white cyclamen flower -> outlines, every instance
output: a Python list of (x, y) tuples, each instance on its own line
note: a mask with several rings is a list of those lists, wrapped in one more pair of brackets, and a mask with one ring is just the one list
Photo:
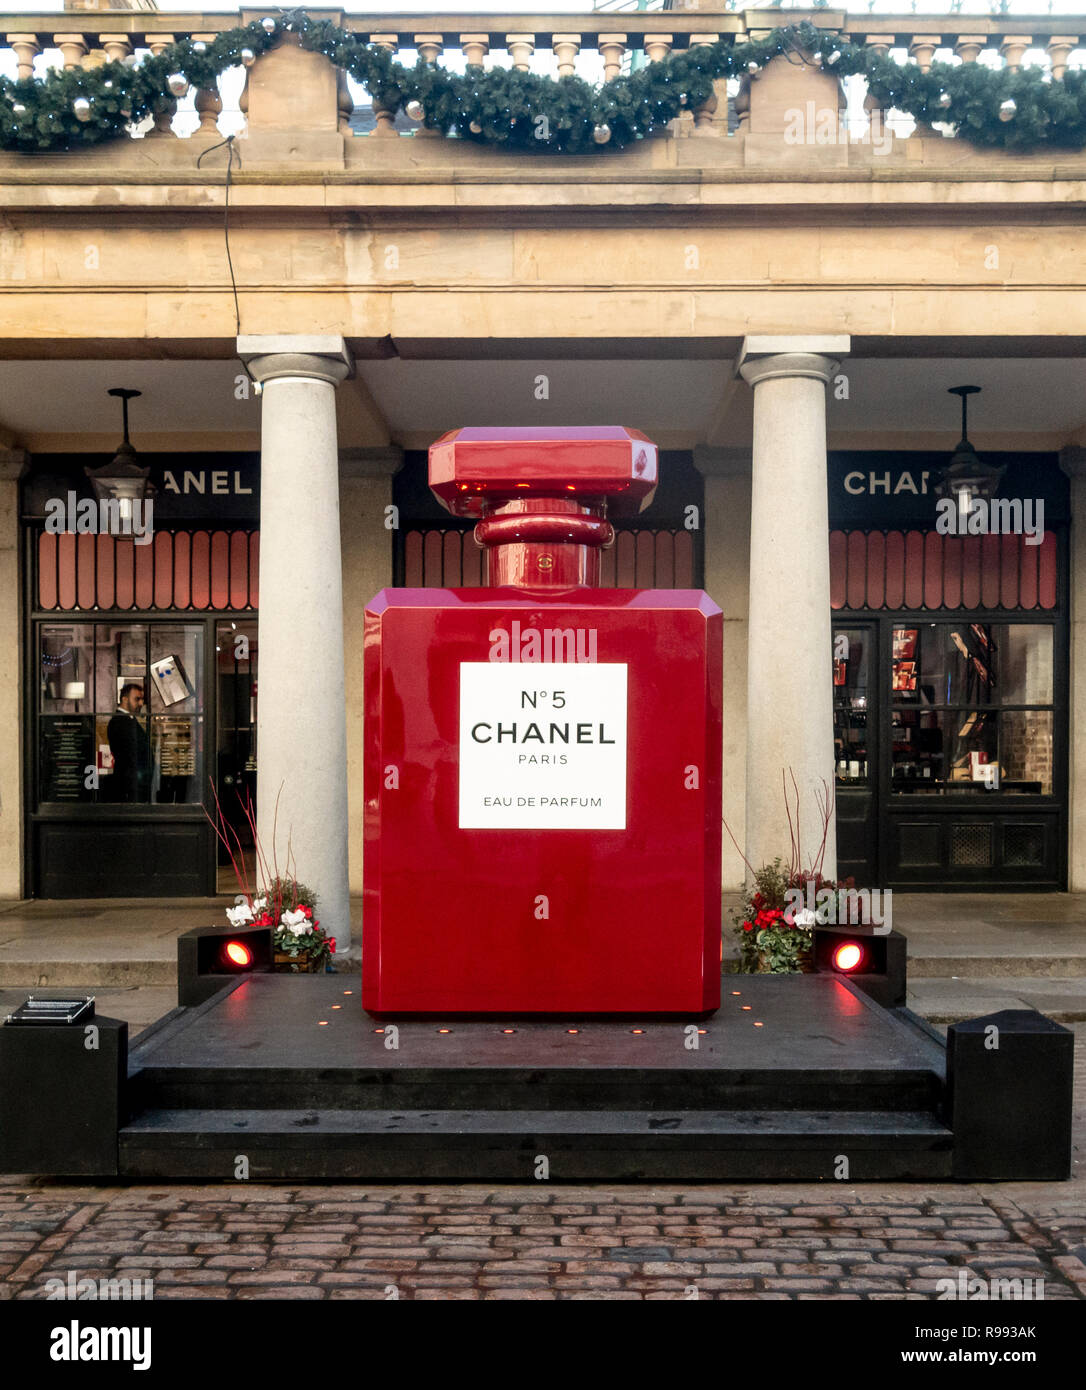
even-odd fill
[(283, 911), (279, 924), (294, 935), (304, 935), (312, 930), (311, 923), (300, 909), (293, 911)]
[(253, 920), (253, 911), (248, 904), (244, 902), (233, 908), (226, 908), (228, 918), (232, 926), (239, 927)]
[(252, 904), (254, 913), (258, 914), (264, 911), (267, 906), (267, 897), (259, 897), (254, 899)]
[(795, 913), (794, 920), (795, 927), (810, 927), (815, 925), (818, 920), (817, 915), (813, 910), (807, 909), (800, 909)]

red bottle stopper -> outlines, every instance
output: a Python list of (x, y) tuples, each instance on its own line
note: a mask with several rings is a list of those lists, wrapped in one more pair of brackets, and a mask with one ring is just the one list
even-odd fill
[(491, 586), (514, 586), (520, 588), (599, 587), (600, 549), (613, 543), (615, 533), (607, 516), (634, 516), (651, 502), (657, 483), (657, 447), (640, 431), (615, 426), (581, 427), (463, 428), (443, 435), (429, 450), (429, 483), (436, 497), (453, 515), (480, 518), (475, 530), (476, 542), (486, 549), (486, 583)]

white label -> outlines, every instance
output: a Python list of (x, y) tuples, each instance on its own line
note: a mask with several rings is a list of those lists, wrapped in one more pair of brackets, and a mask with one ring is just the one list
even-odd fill
[(626, 829), (627, 664), (613, 663), (507, 663), (473, 662), (460, 664), (459, 824), (461, 828), (536, 829)]

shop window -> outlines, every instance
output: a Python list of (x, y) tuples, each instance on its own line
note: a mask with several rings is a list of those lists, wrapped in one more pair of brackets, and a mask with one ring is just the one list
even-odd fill
[(1053, 794), (1053, 630), (1050, 624), (964, 623), (918, 623), (893, 628), (890, 669), (891, 725), (891, 782), (894, 793)]
[(202, 626), (180, 624), (80, 623), (65, 625), (43, 624), (39, 631), (39, 699), (38, 798), (40, 803), (139, 804), (201, 803), (203, 778)]
[(865, 783), (869, 780), (868, 740), (868, 689), (870, 658), (870, 631), (863, 629), (835, 628), (833, 634), (834, 729), (836, 772), (838, 782)]

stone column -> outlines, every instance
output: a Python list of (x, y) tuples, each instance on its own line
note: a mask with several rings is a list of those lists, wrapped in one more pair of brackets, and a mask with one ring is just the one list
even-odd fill
[(340, 451), (340, 497), (342, 548), (344, 633), (346, 684), (346, 728), (350, 890), (353, 897), (363, 892), (364, 759), (364, 698), (362, 662), (365, 607), (382, 588), (391, 587), (394, 581), (392, 562), (394, 537), (400, 518), (388, 510), (392, 505), (392, 478), (402, 465), (403, 453), (397, 446), (344, 449)]
[(1069, 891), (1083, 891), (1086, 887), (1086, 719), (1080, 722), (1076, 715), (1084, 705), (1078, 696), (1086, 691), (1086, 448), (1073, 446), (1060, 450), (1060, 465), (1071, 480), (1071, 517), (1069, 555), (1070, 628), (1069, 655), (1069, 706), (1071, 713), (1069, 734), (1068, 887)]
[(289, 842), (293, 871), (320, 896), (318, 915), (342, 952), (350, 941), (342, 577), (335, 388), (354, 368), (344, 340), (336, 335), (247, 335), (238, 338), (238, 353), (262, 386), (259, 633), (260, 655), (257, 741), (259, 834), (270, 864), (274, 850), (280, 872), (286, 868)]
[[(704, 588), (724, 612), (723, 724), (723, 819), (740, 846), (745, 847), (747, 751), (747, 674), (750, 518), (751, 514), (751, 449), (695, 447), (694, 464), (705, 477), (704, 555), (705, 559)], [(726, 892), (741, 887), (746, 875), (741, 856), (726, 830), (723, 837), (722, 886)]]
[[(746, 858), (756, 867), (780, 855), (787, 865), (791, 844), (782, 773), (794, 808), (793, 774), (799, 794), (800, 869), (810, 869), (821, 835), (820, 796), (834, 794), (830, 591), (826, 454), (826, 387), (837, 371), (836, 355), (849, 349), (848, 337), (748, 337), (739, 358), (741, 375), (754, 389), (753, 458), (751, 499), (746, 827)], [(822, 871), (832, 878), (836, 872), (836, 820), (831, 816)]]
[(0, 450), (0, 647), (8, 656), (0, 668), (0, 729), (4, 730), (0, 744), (0, 899), (20, 899), (23, 895), (22, 732), (20, 691), (21, 667), (18, 654), (21, 650), (19, 483), (27, 468), (27, 457), (23, 450)]

